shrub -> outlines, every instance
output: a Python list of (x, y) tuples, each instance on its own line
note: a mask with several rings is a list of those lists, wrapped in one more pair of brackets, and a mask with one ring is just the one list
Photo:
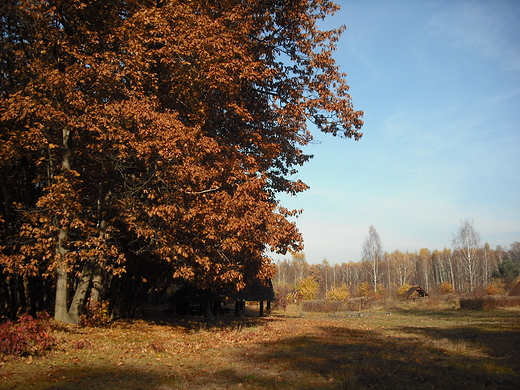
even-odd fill
[(500, 279), (493, 279), (493, 281), (486, 286), (485, 291), (487, 295), (500, 295), (505, 293), (505, 288), (506, 286), (504, 282)]
[(466, 310), (490, 310), (496, 308), (496, 305), (492, 297), (488, 297), (487, 299), (483, 298), (465, 298), (460, 300), (460, 308)]
[(356, 291), (358, 297), (365, 297), (372, 296), (373, 294), (372, 288), (369, 283), (365, 282), (362, 282), (357, 286)]
[(404, 297), (407, 291), (408, 292), (411, 287), (408, 283), (406, 283), (404, 284), (398, 288), (396, 293), (398, 297)]
[(86, 314), (80, 315), (79, 325), (87, 327), (102, 327), (108, 325), (111, 321), (109, 314), (109, 301), (90, 301), (87, 305)]
[(54, 338), (50, 333), (53, 329), (47, 313), (41, 313), (36, 320), (28, 314), (23, 314), (16, 323), (8, 322), (0, 325), (0, 353), (7, 355), (23, 356), (39, 354), (47, 350), (51, 349), (55, 342)]
[(340, 285), (342, 286), (332, 288), (331, 290), (327, 291), (326, 295), (326, 299), (329, 301), (345, 301), (349, 298), (350, 294), (349, 287), (345, 284)]
[(500, 307), (520, 307), (520, 296), (503, 296), (505, 297), (500, 297)]
[(345, 302), (340, 301), (320, 300), (306, 300), (308, 301), (303, 301), (302, 306), (302, 310), (305, 312), (320, 312), (327, 313), (347, 310), (347, 306)]
[(468, 310), (491, 310), (499, 308), (508, 307), (515, 307), (520, 306), (520, 297), (498, 297), (486, 296), (488, 297), (466, 298), (460, 300), (460, 308)]
[(377, 299), (383, 299), (388, 298), (388, 291), (384, 285), (382, 284), (378, 284), (377, 286), (377, 290), (374, 294), (374, 298)]
[(288, 302), (287, 295), (288, 295), (290, 291), (290, 287), (285, 284), (281, 284), (275, 283), (274, 288), (276, 299), (273, 303), (274, 310), (275, 309), (281, 309), (286, 310), (287, 308)]
[(449, 294), (453, 294), (455, 290), (454, 289), (452, 284), (446, 281), (444, 281), (440, 284), (439, 289), (440, 294), (446, 295)]
[(358, 297), (356, 298), (352, 298), (348, 300), (347, 305), (347, 309), (353, 311), (363, 310), (368, 309), (372, 307), (374, 301), (374, 297)]

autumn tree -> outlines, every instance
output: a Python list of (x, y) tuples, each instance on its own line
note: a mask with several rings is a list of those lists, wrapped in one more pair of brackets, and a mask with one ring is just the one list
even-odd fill
[(413, 263), (411, 257), (409, 253), (403, 253), (398, 250), (396, 250), (390, 254), (389, 260), (392, 264), (391, 268), (395, 276), (395, 279), (398, 286), (406, 285), (410, 281), (410, 277), (413, 272)]
[(310, 271), (310, 267), (306, 260), (305, 253), (301, 252), (296, 252), (298, 253), (293, 253), (291, 262), (291, 266), (293, 270), (292, 275), (293, 273), (293, 286), (296, 287), (300, 282), (308, 277)]
[(431, 254), (427, 248), (420, 248), (419, 253), (414, 256), (415, 264), (415, 283), (420, 285), (428, 291), (430, 288), (430, 276)]
[(350, 296), (350, 291), (347, 285), (343, 284), (339, 286), (336, 286), (327, 291), (326, 295), (326, 299), (332, 301), (347, 301)]
[(370, 226), (368, 235), (366, 237), (362, 247), (362, 260), (364, 263), (368, 274), (369, 274), (374, 292), (377, 292), (378, 284), (380, 284), (381, 271), (380, 266), (383, 256), (381, 240), (374, 226)]
[(345, 284), (350, 285), (356, 285), (362, 282), (363, 277), (364, 273), (360, 266), (358, 262), (354, 262), (350, 262), (341, 264), (341, 279)]
[(302, 296), (303, 300), (312, 300), (316, 299), (318, 294), (319, 284), (311, 275), (305, 279), (299, 282), (297, 286), (297, 290)]
[[(115, 303), (132, 303), (140, 292), (174, 277), (202, 287), (227, 286), (240, 289), (248, 279), (270, 277), (274, 271), (267, 252), (299, 251), (303, 240), (290, 218), (298, 212), (283, 208), (276, 199), (277, 192), (298, 193), (308, 188), (302, 181), (290, 179), (297, 168), (311, 158), (300, 149), (313, 139), (306, 125), (311, 122), (322, 132), (359, 140), (362, 112), (353, 109), (345, 78), (331, 57), (343, 29), (321, 32), (316, 23), (339, 8), (330, 1), (180, 1), (65, 1), (9, 0), (0, 4), (0, 106), (2, 193), (0, 260), (6, 273), (56, 281), (55, 318), (72, 323), (89, 295), (95, 297), (103, 284)], [(78, 287), (71, 304), (69, 286)]]

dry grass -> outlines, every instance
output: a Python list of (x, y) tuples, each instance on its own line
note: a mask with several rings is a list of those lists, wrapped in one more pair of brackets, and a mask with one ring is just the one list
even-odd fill
[(243, 321), (229, 320), (211, 327), (199, 322), (161, 324), (150, 322), (117, 323), (108, 328), (62, 327), (56, 331), (58, 346), (46, 356), (2, 361), (0, 368), (0, 389), (135, 389), (256, 389), (397, 389), (438, 389), (517, 389), (520, 378), (520, 309), (512, 309), (481, 312), (449, 310), (412, 309), (389, 312), (375, 311), (356, 317), (343, 313), (333, 315), (310, 313), (301, 318), (299, 308), (293, 306), (268, 318), (250, 318)]

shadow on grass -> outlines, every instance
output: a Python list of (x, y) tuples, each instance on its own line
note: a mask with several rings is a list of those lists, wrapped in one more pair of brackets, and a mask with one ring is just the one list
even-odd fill
[[(134, 390), (149, 389), (160, 389), (164, 379), (152, 372), (145, 372), (138, 370), (125, 368), (125, 369), (109, 367), (105, 368), (95, 367), (78, 367), (74, 368), (58, 369), (47, 375), (8, 387), (8, 389), (58, 390), (76, 390), (80, 389), (99, 390), (122, 389)], [(164, 387), (164, 390), (170, 389), (170, 387)]]
[[(517, 389), (520, 382), (520, 375), (517, 352), (513, 352), (518, 344), (518, 336), (508, 344), (507, 351), (514, 355), (504, 356), (504, 350), (489, 348), (489, 354), (471, 355), (464, 349), (455, 352), (446, 350), (442, 344), (438, 347), (429, 342), (430, 337), (449, 337), (451, 331), (430, 333), (429, 329), (417, 329), (413, 331), (418, 337), (388, 337), (374, 331), (353, 330), (342, 327), (321, 327), (320, 333), (311, 337), (302, 337), (288, 338), (276, 344), (267, 343), (264, 347), (264, 351), (254, 355), (252, 359), (262, 365), (270, 365), (281, 368), (282, 378), (277, 383), (284, 383), (284, 388), (301, 389), (417, 389)], [(490, 345), (507, 341), (508, 335), (490, 332)], [(456, 338), (460, 331), (464, 334), (465, 329), (460, 329), (451, 335)], [(413, 332), (411, 328), (406, 328), (404, 332)], [(483, 332), (480, 337), (487, 337)]]
[(520, 331), (520, 327), (512, 324), (500, 326), (500, 329), (490, 329), (480, 324), (476, 324), (473, 326), (461, 326), (446, 328), (408, 327), (401, 328), (405, 333), (416, 335), (422, 338), (426, 337), (433, 341), (433, 344), (440, 345), (447, 340), (452, 345), (459, 346), (462, 354), (466, 346), (466, 353), (470, 350), (478, 350), (486, 356), (490, 358), (499, 359), (503, 363), (515, 369), (516, 373), (520, 373)]
[[(445, 315), (458, 316), (458, 313), (436, 312), (411, 315), (404, 326), (385, 327), (383, 331), (357, 328), (351, 329), (349, 320), (340, 319), (317, 325), (314, 332), (304, 336), (283, 335), (279, 341), (221, 351), (214, 350), (214, 355), (223, 354), (224, 358), (212, 360), (212, 353), (199, 357), (191, 355), (184, 360), (173, 357), (169, 364), (151, 366), (144, 362), (134, 366), (117, 366), (112, 362), (106, 366), (70, 366), (48, 371), (39, 383), (20, 385), (11, 388), (63, 390), (82, 389), (106, 390), (111, 389), (151, 390), (192, 389), (395, 389), (517, 389), (520, 382), (520, 331), (517, 317), (509, 321), (493, 322), (493, 314), (476, 316), (477, 322), (458, 326), (456, 321), (447, 321), (445, 326), (412, 326), (426, 323), (425, 319), (436, 315), (438, 319)], [(245, 326), (261, 326), (267, 319), (257, 318), (234, 319), (229, 323), (218, 325), (224, 327), (234, 326), (237, 319)], [(171, 324), (192, 330), (207, 324), (191, 318), (186, 323), (175, 321)], [(291, 322), (296, 328), (299, 322), (295, 320)]]
[(450, 309), (441, 310), (433, 308), (431, 309), (426, 309), (394, 310), (393, 313), (397, 315), (413, 319), (428, 318), (443, 318), (453, 320), (460, 318), (466, 321), (471, 318), (483, 322), (494, 322), (512, 319), (518, 319), (518, 311), (510, 311), (506, 309), (489, 310), (489, 311)]
[(133, 320), (120, 320), (115, 323), (120, 324), (128, 323), (130, 327), (137, 321), (142, 321), (151, 324), (166, 326), (170, 326), (190, 331), (216, 329), (239, 329), (243, 328), (261, 326), (270, 321), (276, 318), (280, 320), (286, 316), (269, 316), (269, 321), (266, 316), (261, 316), (255, 311), (247, 308), (244, 315), (238, 316), (231, 312), (226, 314), (216, 315), (211, 319), (207, 319), (205, 316), (187, 315), (172, 315), (167, 312), (155, 313), (151, 314), (149, 313), (141, 318)]

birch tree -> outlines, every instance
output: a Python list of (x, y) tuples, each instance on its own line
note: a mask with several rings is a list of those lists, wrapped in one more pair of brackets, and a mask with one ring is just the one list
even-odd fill
[(377, 287), (380, 282), (381, 272), (380, 268), (380, 264), (383, 258), (383, 253), (381, 241), (379, 235), (376, 230), (374, 226), (370, 226), (368, 235), (366, 237), (362, 247), (362, 260), (366, 265), (366, 269), (369, 275), (374, 291), (377, 292)]
[(458, 231), (453, 236), (452, 243), (458, 258), (462, 273), (462, 277), (465, 283), (465, 288), (466, 292), (472, 292), (476, 286), (479, 265), (478, 262), (478, 252), (480, 248), (480, 238), (479, 233), (473, 228), (473, 222), (468, 219), (462, 220)]
[(411, 257), (409, 253), (403, 253), (396, 249), (390, 256), (392, 264), (393, 264), (392, 269), (395, 275), (395, 277), (398, 286), (402, 286), (410, 281), (409, 279), (413, 272), (413, 263), (410, 257)]

